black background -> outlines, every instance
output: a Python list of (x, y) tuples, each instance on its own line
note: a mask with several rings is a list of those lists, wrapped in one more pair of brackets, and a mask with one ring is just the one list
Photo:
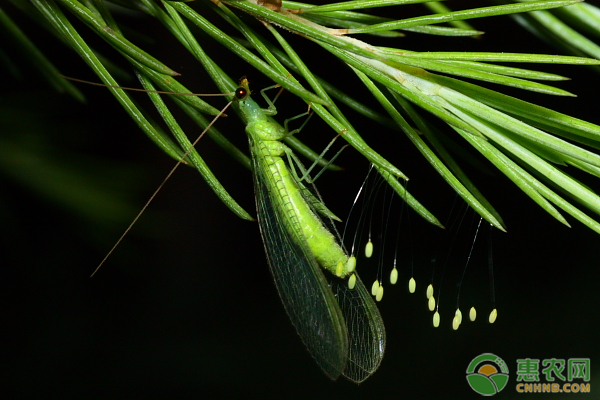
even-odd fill
[[(4, 50), (19, 68), (20, 79), (4, 81), (0, 100), (3, 174), (0, 179), (2, 333), (2, 388), (14, 398), (206, 398), (229, 398), (236, 396), (302, 398), (480, 398), (466, 385), (465, 370), (472, 357), (492, 351), (507, 362), (512, 380), (498, 398), (523, 398), (514, 391), (516, 358), (592, 358), (592, 397), (598, 376), (597, 265), (599, 251), (597, 235), (570, 218), (571, 230), (551, 219), (503, 177), (465, 169), (504, 218), (510, 233), (493, 232), (497, 323), (486, 323), (490, 307), (486, 257), (487, 227), (476, 245), (461, 297), (463, 314), (474, 304), (480, 313), (476, 323), (465, 322), (456, 333), (449, 327), (456, 300), (456, 283), (472, 240), (473, 212), (468, 213), (446, 269), (440, 305), (441, 327), (433, 330), (423, 291), (431, 278), (430, 258), (440, 244), (450, 240), (413, 214), (404, 240), (412, 239), (417, 293), (410, 295), (405, 288), (410, 272), (406, 243), (401, 249), (399, 287), (388, 286), (380, 308), (387, 327), (388, 345), (381, 369), (361, 385), (327, 379), (304, 348), (283, 310), (269, 273), (257, 224), (239, 219), (226, 209), (193, 170), (184, 167), (171, 179), (143, 218), (95, 277), (88, 277), (174, 163), (146, 139), (104, 88), (80, 87), (89, 100), (85, 105), (53, 92), (8, 43)], [(353, 122), (368, 142), (412, 178), (408, 189), (444, 222), (456, 198), (401, 134), (374, 126), (357, 117)], [(474, 26), (487, 32), (482, 39), (446, 39), (414, 34), (385, 44), (413, 50), (486, 51), (556, 53), (505, 17), (473, 21)], [(583, 67), (536, 66), (574, 79), (556, 85), (577, 94), (579, 98), (556, 98), (501, 88), (500, 90), (599, 124), (596, 95), (599, 75)], [(182, 81), (199, 92), (214, 91), (196, 64), (149, 20), (123, 16), (123, 20), (157, 41), (140, 45), (182, 74)], [(317, 183), (327, 204), (336, 213), (345, 218), (368, 165), (353, 149), (346, 150), (338, 161), (347, 171), (325, 174)], [(252, 176), (207, 139), (200, 144), (200, 153), (241, 205), (254, 215)], [(94, 80), (80, 60), (17, 12), (11, 14), (65, 75)], [(284, 33), (304, 53), (311, 68), (334, 81), (341, 89), (367, 99), (348, 68), (325, 57), (315, 45)], [(255, 90), (271, 83), (218, 46), (210, 50), (232, 77), (248, 75)], [(314, 117), (300, 137), (319, 149), (332, 138), (331, 131)], [(224, 134), (243, 148), (247, 145), (242, 125), (232, 116), (219, 122)], [(281, 118), (292, 116), (304, 107), (289, 94), (278, 103)], [(368, 285), (375, 276), (374, 269), (363, 267), (361, 275)], [(416, 7), (397, 7), (398, 17), (420, 10)], [(109, 55), (115, 55), (90, 34), (86, 36)], [(589, 176), (575, 174), (594, 189), (598, 186)], [(209, 100), (218, 107), (225, 101)]]

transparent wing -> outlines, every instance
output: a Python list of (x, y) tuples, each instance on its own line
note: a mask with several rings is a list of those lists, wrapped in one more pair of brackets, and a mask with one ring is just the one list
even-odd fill
[[(386, 340), (385, 327), (379, 310), (369, 293), (358, 276), (354, 290), (348, 289), (348, 279), (341, 279), (326, 271), (325, 275), (342, 311), (348, 331), (349, 344), (348, 357), (348, 362), (342, 374), (347, 378), (357, 383), (364, 381), (378, 369), (384, 355)], [(325, 206), (317, 189), (314, 185), (301, 185), (301, 193), (307, 202), (324, 217), (320, 220), (339, 238), (339, 234), (335, 226), (329, 217), (329, 214), (334, 215)], [(326, 212), (318, 211), (325, 208)]]
[(251, 141), (250, 146), (253, 153), (253, 169), (258, 221), (268, 261), (275, 283), (284, 306), (289, 317), (309, 351), (326, 374), (334, 380), (346, 369), (349, 349), (348, 332), (340, 307), (321, 269), (311, 252), (302, 234), (280, 207), (274, 204), (280, 200), (273, 197), (282, 195), (281, 190), (276, 187), (275, 179), (269, 171), (269, 164), (274, 163), (272, 159), (263, 157), (255, 146), (260, 145)]
[(342, 374), (347, 378), (357, 383), (364, 381), (378, 369), (384, 354), (386, 339), (385, 329), (381, 315), (375, 303), (358, 276), (354, 290), (349, 289), (347, 280), (338, 278), (328, 273), (332, 290), (344, 315), (349, 337), (348, 362)]

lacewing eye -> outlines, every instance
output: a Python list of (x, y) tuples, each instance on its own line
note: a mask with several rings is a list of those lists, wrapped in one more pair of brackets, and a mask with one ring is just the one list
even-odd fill
[(238, 87), (235, 92), (235, 96), (237, 100), (242, 100), (248, 95), (248, 91), (247, 89), (242, 87)]

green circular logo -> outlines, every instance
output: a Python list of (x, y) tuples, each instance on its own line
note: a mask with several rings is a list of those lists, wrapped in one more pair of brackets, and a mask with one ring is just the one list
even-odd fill
[(505, 362), (499, 357), (491, 353), (484, 353), (473, 359), (466, 370), (467, 375), (466, 377), (469, 384), (474, 391), (484, 396), (491, 396), (496, 394), (505, 388), (508, 382), (509, 377), (508, 373), (508, 369)]

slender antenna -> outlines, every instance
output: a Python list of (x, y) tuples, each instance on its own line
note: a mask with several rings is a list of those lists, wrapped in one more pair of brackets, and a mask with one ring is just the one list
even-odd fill
[(137, 215), (114, 245), (91, 275), (89, 277), (93, 277), (121, 242), (138, 220), (165, 184), (182, 162), (184, 158), (188, 155), (195, 146), (204, 135), (212, 126), (216, 122), (218, 118), (222, 116), (226, 110), (232, 103), (231, 100), (213, 119), (210, 123), (192, 144), (175, 165), (148, 200)]
[(233, 94), (229, 93), (223, 94), (224, 93), (208, 94), (183, 93), (163, 91), (149, 90), (139, 88), (125, 87), (116, 85), (112, 85), (84, 80), (76, 78), (66, 76), (59, 74), (59, 76), (65, 79), (76, 82), (83, 83), (90, 85), (97, 86), (112, 88), (120, 89), (139, 92), (152, 93), (172, 95), (186, 96), (205, 97), (215, 97), (230, 96)]

